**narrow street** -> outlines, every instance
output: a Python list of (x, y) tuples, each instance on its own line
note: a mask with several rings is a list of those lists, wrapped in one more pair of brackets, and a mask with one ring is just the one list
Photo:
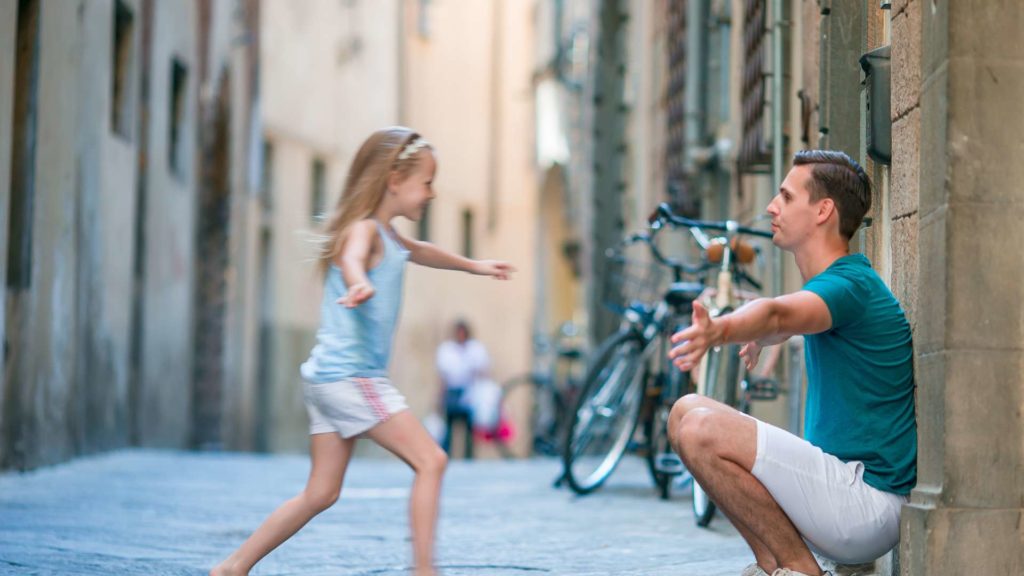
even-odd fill
[[(0, 574), (200, 575), (245, 538), (274, 507), (302, 488), (309, 465), (306, 457), (131, 450), (90, 457), (25, 474), (0, 474)], [(735, 576), (752, 558), (735, 530), (719, 515), (707, 531), (694, 526), (687, 491), (667, 502), (657, 499), (641, 459), (626, 459), (603, 490), (582, 499), (550, 486), (559, 466), (552, 460), (452, 462), (446, 479), (438, 548), (439, 564), (444, 575), (542, 575)], [(354, 459), (340, 501), (257, 566), (253, 575), (405, 575), (409, 560), (406, 506), (411, 473), (395, 459)]]

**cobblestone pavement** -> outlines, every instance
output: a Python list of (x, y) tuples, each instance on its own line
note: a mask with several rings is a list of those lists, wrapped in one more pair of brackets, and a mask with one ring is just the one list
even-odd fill
[[(237, 546), (273, 508), (302, 489), (309, 466), (306, 456), (126, 450), (87, 458), (29, 473), (0, 475), (0, 574), (200, 575)], [(553, 575), (736, 576), (752, 558), (739, 536), (723, 517), (716, 518), (710, 529), (697, 529), (693, 523), (688, 493), (666, 501), (657, 499), (641, 460), (627, 458), (602, 490), (583, 499), (550, 485), (559, 467), (553, 460), (452, 462), (446, 477), (439, 532), (438, 561), (444, 575)], [(405, 509), (412, 473), (396, 459), (354, 459), (340, 500), (257, 566), (253, 575), (406, 575), (410, 552)]]

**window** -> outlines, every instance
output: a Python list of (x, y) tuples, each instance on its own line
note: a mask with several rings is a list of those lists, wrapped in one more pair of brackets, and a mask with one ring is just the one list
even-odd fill
[(187, 68), (181, 60), (174, 58), (171, 65), (170, 77), (169, 122), (168, 149), (170, 170), (180, 176), (184, 175), (183, 159), (184, 155), (182, 150), (187, 88)]
[(326, 209), (325, 172), (325, 167), (324, 162), (320, 159), (314, 159), (312, 164), (311, 185), (311, 214), (314, 221), (323, 215)]
[(260, 190), (261, 203), (264, 211), (270, 211), (273, 207), (273, 189), (274, 167), (274, 147), (271, 141), (265, 139), (263, 142)]
[(421, 218), (417, 225), (417, 236), (419, 240), (426, 241), (430, 241), (430, 227), (431, 205), (428, 203), (424, 210)]
[(111, 128), (114, 133), (127, 139), (131, 137), (130, 130), (131, 125), (130, 86), (131, 71), (133, 63), (134, 33), (134, 18), (132, 12), (122, 0), (116, 0), (114, 4), (113, 25), (111, 107)]
[(465, 257), (469, 258), (473, 258), (474, 251), (473, 240), (473, 223), (474, 217), (471, 209), (465, 209), (462, 214), (462, 252)]
[(427, 40), (431, 37), (430, 7), (431, 0), (418, 0), (417, 31), (421, 39)]
[(738, 160), (739, 171), (745, 173), (757, 173), (769, 170), (771, 161), (770, 132), (766, 124), (769, 120), (766, 113), (768, 105), (766, 90), (766, 81), (767, 75), (765, 71), (766, 53), (770, 39), (766, 22), (767, 0), (750, 0), (744, 5), (743, 78), (741, 86), (742, 134)]
[(685, 111), (686, 91), (687, 39), (686, 2), (670, 2), (667, 6), (667, 41), (666, 132), (666, 172), (668, 199), (677, 211), (689, 216), (697, 216), (700, 212), (700, 196), (688, 186), (685, 161), (686, 155), (686, 120)]
[(39, 0), (20, 0), (18, 4), (17, 27), (15, 43), (15, 66), (11, 169), (8, 255), (7, 286), (11, 288), (28, 288), (31, 284), (35, 162), (38, 103), (39, 57)]

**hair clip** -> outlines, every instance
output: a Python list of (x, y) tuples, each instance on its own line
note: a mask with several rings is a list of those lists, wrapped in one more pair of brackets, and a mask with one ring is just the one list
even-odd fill
[(430, 146), (429, 142), (420, 136), (405, 146), (398, 156), (398, 161), (403, 161), (409, 158), (423, 148)]

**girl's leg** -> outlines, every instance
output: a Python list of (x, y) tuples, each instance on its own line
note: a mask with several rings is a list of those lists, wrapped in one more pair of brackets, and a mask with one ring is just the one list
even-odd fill
[(233, 553), (210, 572), (210, 576), (230, 576), (247, 574), (253, 565), (290, 537), (315, 516), (332, 505), (338, 498), (346, 469), (352, 454), (356, 438), (344, 439), (334, 432), (310, 435), (311, 470), (307, 484), (303, 491), (277, 508), (249, 538)]
[(410, 524), (412, 533), (414, 561), (417, 576), (433, 575), (433, 551), (442, 477), (447, 463), (447, 456), (429, 435), (416, 418), (408, 411), (403, 411), (370, 430), (366, 435), (403, 460), (416, 472), (410, 499)]

